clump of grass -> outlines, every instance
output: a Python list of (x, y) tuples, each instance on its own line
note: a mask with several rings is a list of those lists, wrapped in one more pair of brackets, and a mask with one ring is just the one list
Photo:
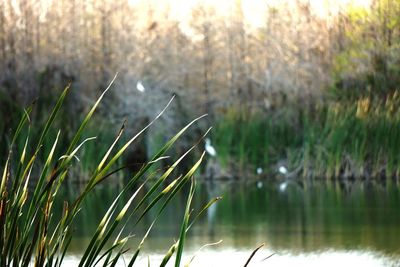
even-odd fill
[(231, 111), (217, 123), (213, 133), (216, 146), (224, 162), (228, 162), (232, 157), (244, 167), (249, 164), (270, 169), (270, 173), (276, 172), (277, 163), (284, 160), (291, 170), (298, 170), (297, 176), (312, 177), (400, 177), (400, 95), (397, 91), (384, 98), (363, 97), (354, 102), (334, 101), (308, 107), (294, 106), (288, 107), (281, 111), (268, 114), (255, 113), (251, 114), (245, 111)]
[[(37, 140), (31, 140), (31, 133), (34, 126), (30, 119), (32, 108), (27, 109), (16, 129), (10, 145), (8, 156), (3, 168), (0, 189), (0, 266), (61, 266), (70, 243), (74, 237), (73, 224), (75, 218), (81, 210), (83, 201), (96, 187), (115, 173), (116, 163), (132, 143), (160, 117), (165, 109), (140, 132), (124, 143), (117, 146), (124, 130), (123, 125), (112, 143), (111, 143), (75, 200), (71, 202), (64, 202), (62, 214), (54, 211), (54, 207), (59, 205), (57, 196), (61, 188), (69, 178), (71, 168), (76, 164), (78, 155), (94, 137), (86, 137), (86, 127), (107, 91), (109, 86), (95, 103), (84, 118), (66, 149), (61, 151), (57, 150), (62, 132), (58, 132), (52, 141), (51, 150), (45, 150), (44, 145), (49, 142), (50, 132), (61, 111), (64, 100), (67, 96), (69, 88), (64, 89), (43, 127)], [(143, 244), (160, 215), (171, 200), (185, 184), (192, 183), (178, 241), (174, 244), (176, 255), (176, 267), (180, 264), (186, 232), (197, 217), (191, 220), (191, 202), (195, 189), (195, 183), (192, 177), (202, 161), (204, 153), (189, 171), (172, 179), (171, 183), (165, 185), (166, 181), (183, 159), (193, 150), (194, 146), (185, 153), (171, 166), (165, 170), (154, 170), (153, 165), (163, 159), (165, 154), (191, 125), (203, 117), (199, 117), (188, 124), (165, 144), (124, 186), (104, 215), (81, 258), (79, 266), (93, 266), (101, 262), (105, 266), (109, 264), (113, 266), (124, 255), (131, 254), (128, 266), (134, 265)], [(150, 210), (156, 214), (147, 231), (136, 249), (129, 248), (127, 242), (132, 238), (131, 233), (126, 233), (125, 228), (128, 223), (138, 224)], [(141, 191), (153, 177), (158, 177), (144, 196), (139, 197)], [(37, 159), (40, 154), (45, 154), (45, 163), (38, 166)], [(32, 191), (27, 187), (35, 179)], [(169, 260), (174, 253), (168, 253), (165, 262)], [(22, 149), (16, 144), (23, 144)]]

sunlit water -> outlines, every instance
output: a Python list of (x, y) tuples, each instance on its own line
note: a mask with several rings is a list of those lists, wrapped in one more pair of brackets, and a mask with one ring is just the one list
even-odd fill
[[(265, 244), (255, 255), (249, 266), (400, 266), (400, 187), (394, 183), (362, 182), (326, 182), (290, 183), (282, 192), (278, 182), (265, 182), (261, 185), (255, 182), (243, 183), (199, 183), (194, 205), (196, 211), (211, 198), (220, 195), (224, 198), (209, 210), (195, 225), (189, 233), (183, 263), (193, 260), (190, 266), (244, 266), (252, 251), (261, 244)], [(147, 266), (149, 260), (153, 267), (158, 265), (170, 246), (179, 237), (179, 229), (185, 203), (186, 192), (182, 192), (165, 212), (157, 227), (153, 229), (140, 256), (138, 266)], [(80, 237), (73, 242), (64, 266), (76, 266), (79, 258), (88, 242), (90, 236), (107, 206), (114, 198), (118, 191), (117, 186), (106, 186), (97, 190), (87, 203), (82, 211), (75, 231)], [(135, 248), (154, 216), (150, 214), (142, 223), (128, 229), (135, 235), (130, 245)], [(72, 189), (64, 193), (65, 198), (72, 197), (77, 190)], [(214, 243), (223, 240), (220, 244), (199, 249), (206, 244)], [(118, 266), (126, 266), (122, 260)], [(174, 266), (172, 258), (169, 266)], [(129, 253), (126, 258), (129, 262)]]

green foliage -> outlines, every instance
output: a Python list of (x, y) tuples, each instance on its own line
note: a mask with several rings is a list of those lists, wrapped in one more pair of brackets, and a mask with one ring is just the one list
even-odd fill
[(397, 89), (400, 82), (400, 29), (400, 0), (379, 0), (373, 2), (372, 6), (368, 9), (362, 8), (349, 8), (346, 13), (340, 14), (338, 28), (339, 26), (338, 41), (341, 45), (334, 58), (332, 69), (335, 82), (335, 92), (338, 97), (356, 99), (361, 96), (372, 95), (377, 95), (383, 97)]
[[(139, 133), (118, 147), (124, 126), (101, 156), (96, 166), (91, 172), (88, 180), (73, 202), (60, 203), (59, 193), (70, 175), (70, 170), (76, 163), (75, 157), (95, 138), (86, 138), (87, 126), (108, 88), (104, 92), (89, 111), (68, 145), (58, 148), (62, 133), (59, 130), (56, 136), (52, 136), (52, 128), (58, 119), (69, 88), (66, 87), (39, 133), (32, 138), (31, 133), (34, 126), (30, 119), (31, 108), (27, 109), (17, 127), (9, 147), (8, 157), (4, 165), (0, 189), (0, 266), (61, 266), (70, 243), (74, 236), (73, 223), (79, 212), (83, 213), (82, 204), (98, 185), (113, 174), (119, 159), (133, 142), (162, 115), (165, 109)], [(132, 236), (124, 231), (127, 224), (135, 218), (136, 224), (142, 221), (145, 214), (151, 210), (156, 211), (156, 215), (130, 261), (129, 266), (133, 265), (146, 238), (162, 212), (179, 190), (190, 181), (202, 161), (203, 155), (186, 174), (178, 176), (166, 187), (164, 182), (178, 165), (181, 160), (188, 155), (192, 148), (166, 171), (151, 171), (153, 165), (163, 157), (190, 126), (202, 117), (191, 122), (167, 142), (123, 187), (99, 223), (80, 261), (79, 266), (93, 266), (101, 262), (113, 265), (124, 255), (132, 249), (126, 244)], [(187, 230), (190, 226), (191, 206), (195, 185), (192, 180), (192, 187), (183, 221), (177, 254), (177, 263), (179, 263)], [(148, 192), (142, 197), (141, 191), (154, 177), (159, 177)], [(40, 154), (47, 159), (40, 165), (37, 160)], [(62, 213), (55, 211), (55, 207), (63, 206)], [(49, 152), (42, 148), (51, 143)], [(33, 184), (33, 190), (29, 189), (29, 184)]]
[(226, 163), (231, 156), (244, 167), (249, 163), (254, 166), (268, 167), (271, 173), (276, 173), (277, 163), (282, 160), (286, 161), (290, 170), (297, 170), (299, 176), (328, 177), (374, 177), (384, 175), (388, 177), (400, 175), (400, 159), (399, 155), (400, 139), (400, 101), (399, 92), (397, 91), (383, 99), (379, 98), (365, 97), (353, 102), (332, 102), (319, 105), (315, 104), (309, 108), (293, 105), (281, 113), (277, 113), (266, 115), (258, 114), (247, 114), (243, 112), (231, 112), (215, 126), (214, 141), (220, 156)]

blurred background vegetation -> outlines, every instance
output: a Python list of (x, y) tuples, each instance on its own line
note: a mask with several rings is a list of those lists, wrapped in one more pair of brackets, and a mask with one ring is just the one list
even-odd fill
[[(212, 125), (212, 141), (218, 152), (218, 160), (222, 166), (232, 172), (233, 166), (240, 171), (253, 171), (258, 166), (274, 172), (278, 164), (284, 164), (301, 176), (354, 177), (398, 177), (400, 173), (399, 83), (400, 79), (400, 0), (343, 1), (254, 1), (226, 0), (215, 3), (211, 1), (69, 0), (0, 0), (0, 154), (3, 162), (6, 153), (9, 133), (25, 108), (37, 99), (32, 119), (40, 122), (59, 93), (70, 82), (72, 90), (66, 104), (68, 111), (60, 127), (66, 139), (81, 116), (118, 71), (118, 77), (91, 130), (99, 139), (83, 156), (87, 165), (103, 149), (101, 144), (115, 137), (116, 133), (109, 131), (127, 119), (129, 136), (141, 128), (164, 106), (172, 95), (177, 95), (173, 106), (159, 124), (142, 139), (131, 152), (133, 159), (126, 161), (143, 162), (156, 146), (165, 140), (190, 119), (208, 112), (208, 121), (192, 131), (177, 149), (177, 155)], [(143, 94), (135, 89), (138, 80), (147, 88)]]

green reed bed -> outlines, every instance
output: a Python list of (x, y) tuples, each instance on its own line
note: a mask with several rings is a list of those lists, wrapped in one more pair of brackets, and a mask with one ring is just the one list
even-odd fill
[(259, 166), (269, 169), (270, 173), (276, 172), (278, 163), (288, 165), (289, 170), (296, 170), (298, 176), (317, 177), (374, 177), (378, 176), (395, 177), (400, 176), (400, 104), (400, 95), (396, 92), (383, 99), (366, 97), (354, 102), (330, 102), (305, 108), (300, 106), (282, 107), (281, 111), (272, 112), (267, 115), (259, 113), (250, 114), (242, 111), (231, 111), (218, 122), (213, 132), (214, 141), (223, 163), (227, 164), (232, 156), (244, 168), (248, 163), (255, 167)]
[[(96, 166), (90, 173), (89, 178), (83, 186), (74, 201), (61, 203), (59, 193), (73, 174), (69, 172), (79, 163), (78, 159), (90, 142), (95, 142), (95, 138), (85, 130), (108, 88), (100, 97), (86, 115), (66, 146), (59, 143), (64, 133), (60, 131), (54, 134), (53, 129), (60, 117), (62, 106), (69, 90), (67, 87), (63, 92), (37, 135), (32, 136), (32, 132), (38, 131), (37, 125), (31, 118), (32, 108), (26, 109), (9, 143), (9, 151), (6, 162), (2, 166), (0, 192), (0, 266), (61, 266), (64, 260), (70, 244), (75, 235), (73, 222), (78, 215), (86, 212), (82, 203), (102, 183), (108, 179), (113, 179), (114, 170), (119, 169), (118, 162), (130, 145), (159, 118), (165, 109), (145, 128), (125, 142), (121, 144), (121, 136), (124, 130), (123, 126), (115, 134), (114, 140), (108, 144), (108, 150), (96, 152), (102, 154)], [(175, 266), (180, 266), (185, 237), (192, 224), (217, 198), (212, 200), (196, 213), (191, 212), (192, 200), (196, 185), (193, 175), (201, 163), (204, 155), (186, 172), (176, 177), (170, 177), (179, 164), (193, 149), (195, 145), (185, 153), (173, 164), (169, 168), (160, 170), (152, 167), (164, 158), (164, 156), (174, 144), (200, 117), (192, 121), (167, 142), (137, 173), (133, 174), (118, 194), (93, 233), (91, 240), (81, 258), (79, 266), (113, 266), (124, 256), (128, 266), (134, 265), (143, 244), (160, 215), (179, 190), (187, 184), (191, 185), (187, 198), (186, 209), (182, 221), (180, 235), (165, 255), (163, 265), (175, 255)], [(146, 234), (138, 239), (138, 245), (133, 247), (127, 242), (132, 239), (134, 233), (127, 232), (125, 228), (129, 224), (129, 229), (140, 222), (150, 212), (154, 215)], [(44, 162), (39, 162), (39, 157), (45, 158)], [(54, 210), (62, 206), (62, 212)], [(141, 192), (146, 185), (147, 191)], [(75, 114), (69, 114), (73, 120)], [(154, 181), (149, 184), (149, 179)], [(167, 178), (170, 183), (166, 184)]]

